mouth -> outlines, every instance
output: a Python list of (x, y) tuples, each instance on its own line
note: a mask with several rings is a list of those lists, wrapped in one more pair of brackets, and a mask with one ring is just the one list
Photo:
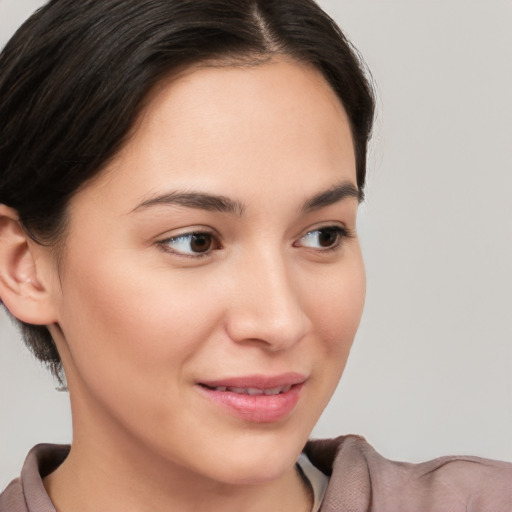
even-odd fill
[(241, 387), (225, 386), (219, 386), (211, 387), (207, 385), (199, 384), (209, 389), (214, 391), (227, 392), (225, 391), (239, 394), (243, 394), (253, 396), (259, 396), (264, 395), (269, 396), (278, 395), (290, 391), (292, 385), (281, 386), (267, 389), (251, 387), (245, 388)]
[(306, 381), (306, 376), (294, 373), (271, 377), (256, 376), (226, 379), (217, 381), (202, 382), (198, 383), (198, 388), (202, 395), (206, 398), (223, 413), (227, 413), (245, 421), (255, 423), (268, 423), (277, 422), (285, 419), (292, 413), (300, 398), (301, 391)]

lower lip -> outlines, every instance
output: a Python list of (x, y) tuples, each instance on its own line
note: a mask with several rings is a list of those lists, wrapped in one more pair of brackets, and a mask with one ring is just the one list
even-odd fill
[(292, 386), (289, 391), (275, 395), (254, 395), (242, 394), (229, 391), (218, 391), (203, 386), (199, 386), (200, 392), (210, 400), (224, 408), (236, 416), (246, 421), (256, 423), (269, 423), (278, 421), (286, 418), (292, 411), (295, 407), (299, 399), (303, 383)]

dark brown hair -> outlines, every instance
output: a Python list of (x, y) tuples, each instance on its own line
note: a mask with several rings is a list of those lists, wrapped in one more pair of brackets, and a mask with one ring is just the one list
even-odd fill
[[(311, 0), (52, 0), (29, 19), (7, 44), (0, 56), (0, 202), (17, 210), (22, 226), (35, 241), (53, 246), (63, 239), (68, 201), (80, 187), (98, 173), (121, 147), (136, 119), (146, 96), (157, 83), (178, 69), (201, 62), (216, 61), (256, 64), (277, 55), (284, 55), (313, 66), (323, 74), (343, 104), (351, 124), (355, 150), (358, 187), (362, 197), (365, 181), (367, 144), (371, 133), (374, 111), (374, 98), (368, 75), (357, 53), (331, 18)], [(58, 376), (62, 369), (58, 352), (46, 327), (19, 323), (27, 346)]]

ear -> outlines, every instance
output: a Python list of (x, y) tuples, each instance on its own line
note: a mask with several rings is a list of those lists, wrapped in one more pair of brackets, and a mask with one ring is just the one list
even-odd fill
[(48, 271), (51, 266), (49, 261), (50, 255), (46, 254), (46, 263), (43, 257), (43, 248), (39, 247), (25, 232), (21, 225), (16, 211), (0, 203), (0, 298), (9, 311), (18, 319), (29, 324), (40, 325), (46, 325), (56, 322), (55, 310), (49, 285), (51, 281)]

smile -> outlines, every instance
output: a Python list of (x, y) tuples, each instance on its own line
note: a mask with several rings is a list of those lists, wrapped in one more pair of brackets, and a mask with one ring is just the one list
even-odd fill
[(300, 398), (306, 379), (303, 375), (292, 373), (271, 377), (265, 377), (257, 376), (228, 379), (221, 381), (198, 383), (197, 387), (202, 395), (222, 414), (226, 413), (248, 422), (257, 423), (269, 423), (284, 420), (293, 412)]
[(286, 386), (282, 386), (268, 389), (250, 388), (219, 386), (212, 388), (214, 391), (231, 392), (239, 394), (244, 394), (254, 396), (265, 395), (270, 396), (288, 392), (292, 386), (287, 384)]

